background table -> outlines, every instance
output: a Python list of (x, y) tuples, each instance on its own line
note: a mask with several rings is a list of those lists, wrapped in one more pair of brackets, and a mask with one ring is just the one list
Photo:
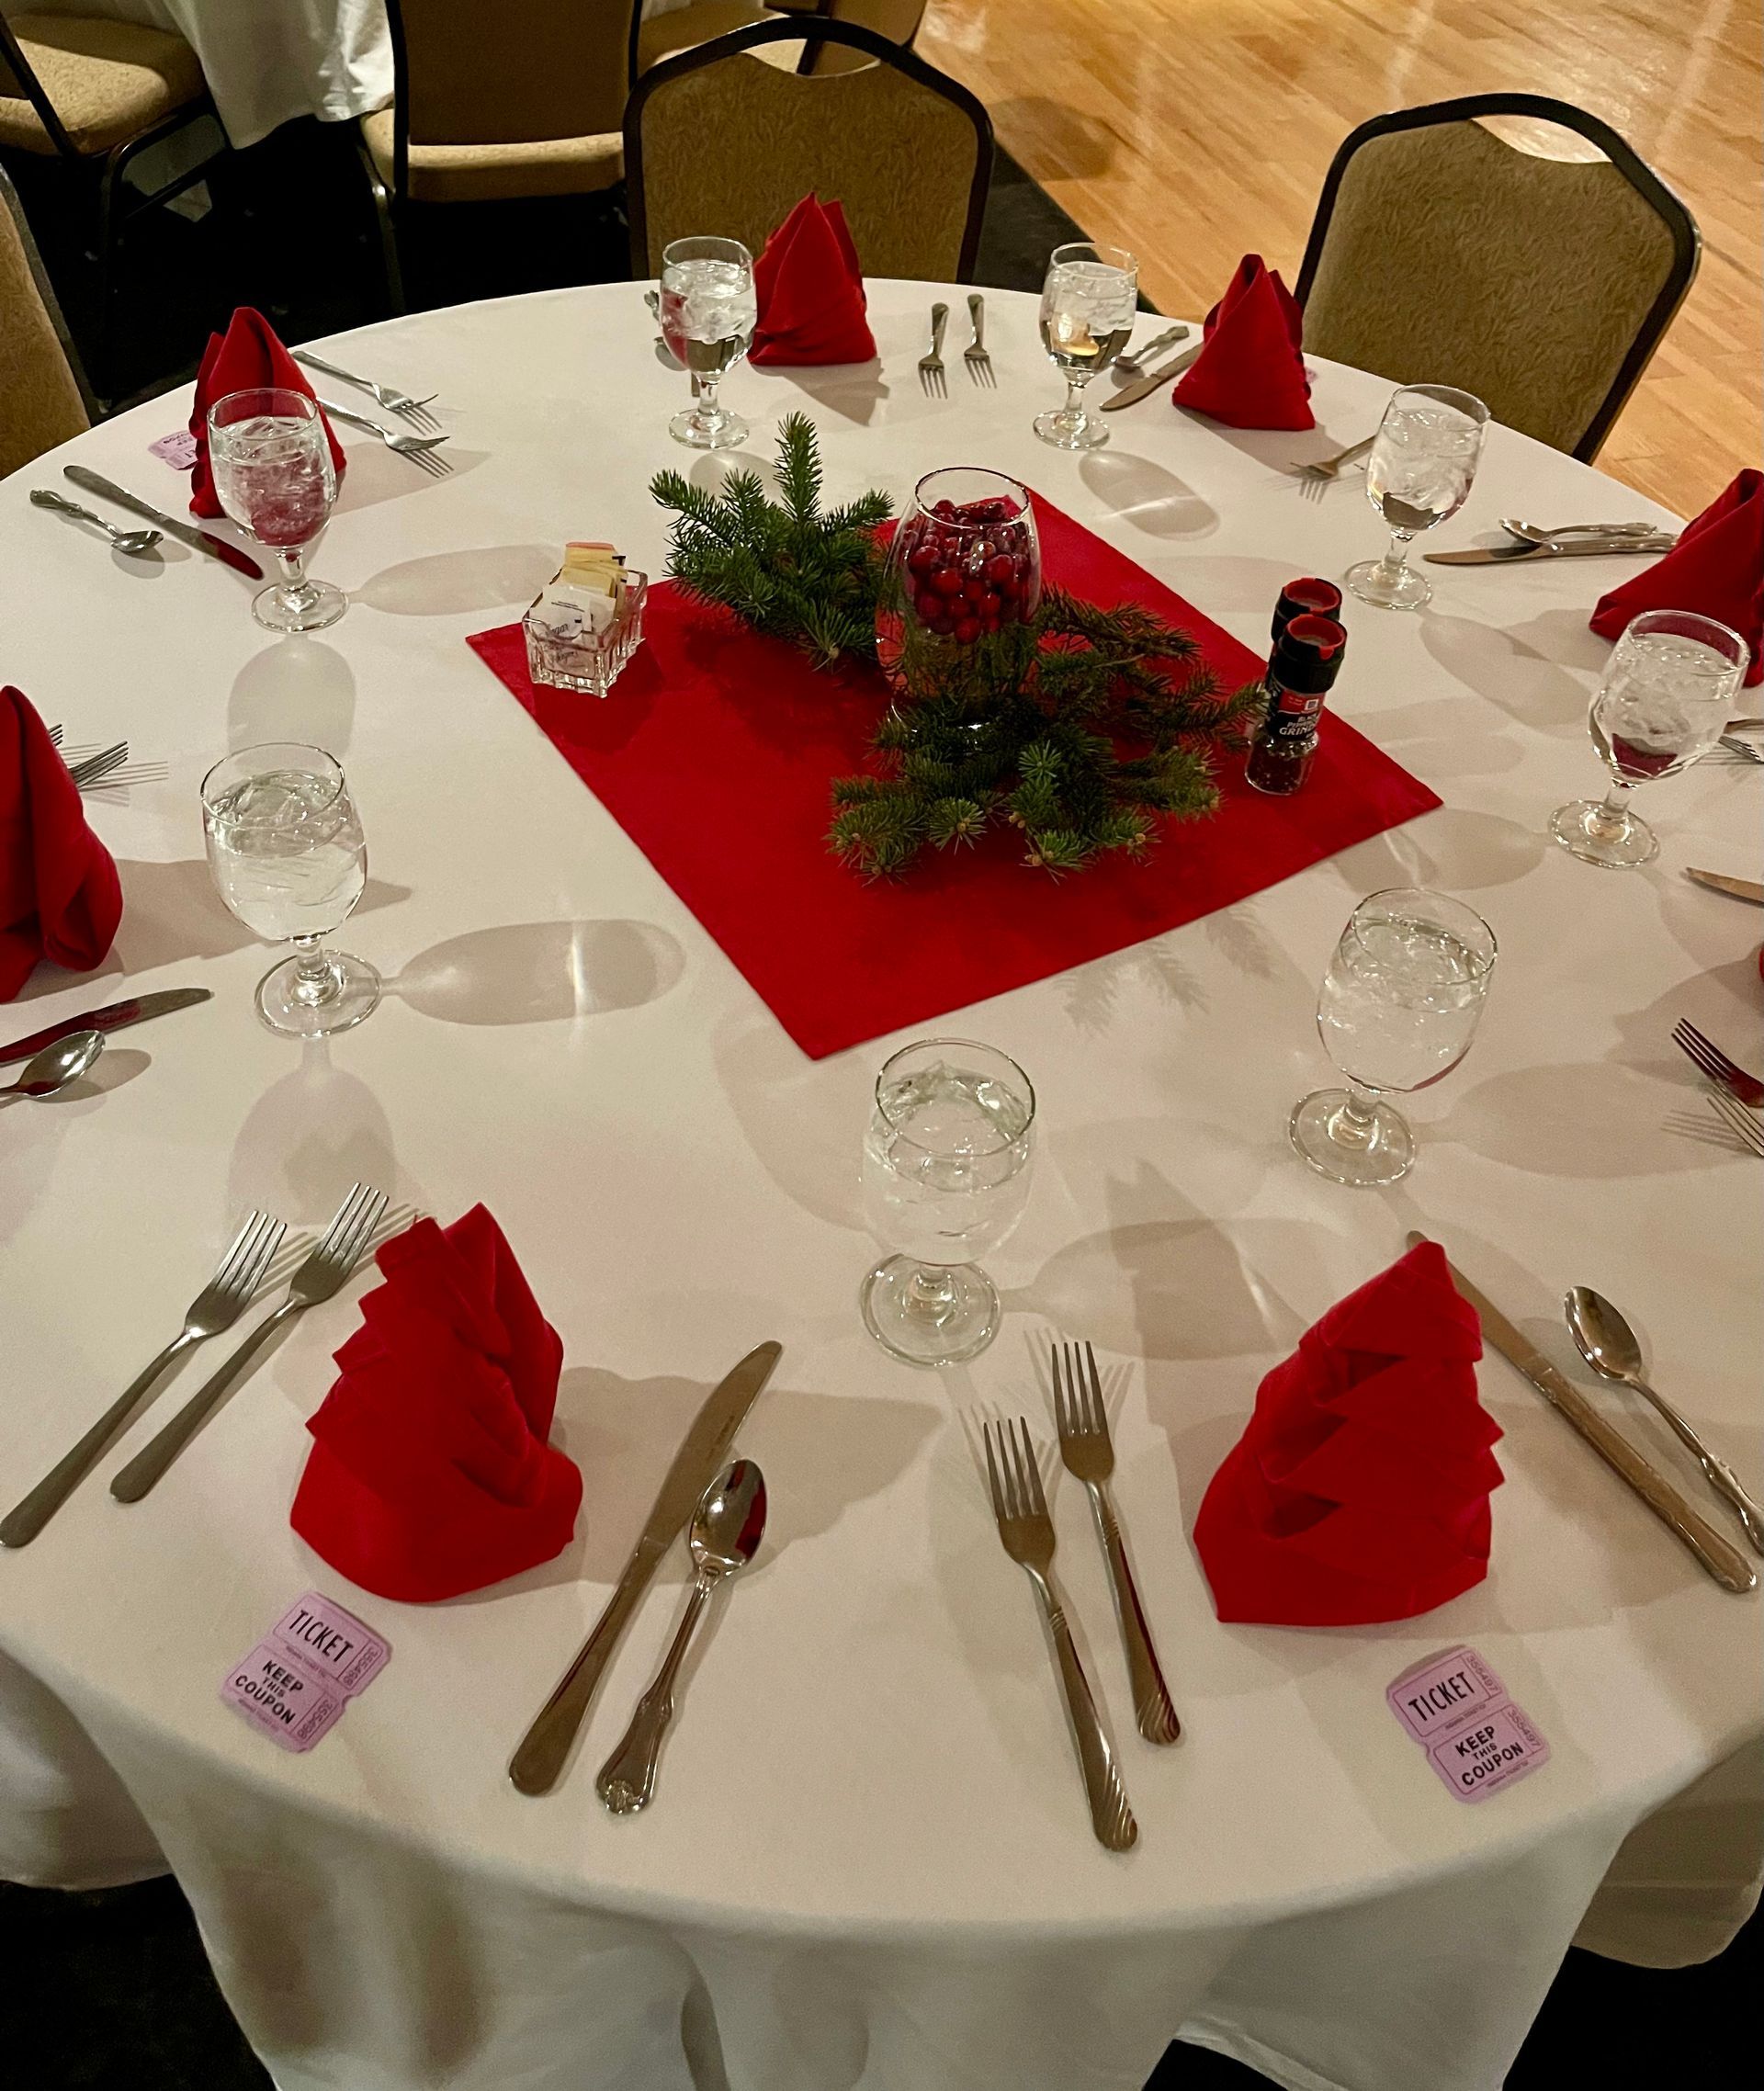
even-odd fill
[[(457, 471), (438, 483), (361, 437), (315, 569), (355, 597), (332, 631), (276, 643), (252, 625), (238, 578), (180, 549), (133, 566), (26, 502), (57, 457), (0, 486), (0, 565), (14, 593), (3, 670), (78, 742), (126, 735), (170, 777), (94, 810), (129, 897), (116, 954), (96, 980), (39, 973), (8, 1035), (141, 987), (206, 982), (214, 1002), (115, 1039), (92, 1094), (6, 1114), (0, 1237), (6, 1360), (0, 1495), (20, 1494), (164, 1338), (247, 1204), (320, 1225), (356, 1176), (448, 1219), (480, 1197), (499, 1215), (568, 1349), (559, 1432), (587, 1477), (579, 1534), (560, 1561), (462, 1603), (406, 1609), (356, 1594), (293, 1540), (285, 1514), (358, 1286), (297, 1326), (143, 1505), (125, 1510), (91, 1482), (29, 1550), (0, 1558), (0, 1871), (87, 1885), (172, 1865), (193, 1901), (226, 1993), (284, 2091), (1135, 2091), (1179, 2029), (1312, 2091), (1492, 2091), (1625, 1833), (1726, 1759), (1690, 1809), (1647, 1825), (1587, 1937), (1644, 1959), (1712, 1951), (1745, 1905), (1759, 1824), (1757, 1603), (1726, 1597), (1497, 1358), (1481, 1379), (1505, 1435), (1489, 1580), (1430, 1617), (1360, 1633), (1220, 1628), (1184, 1534), (1266, 1367), (1421, 1226), (1565, 1366), (1562, 1289), (1594, 1283), (1643, 1325), (1665, 1390), (1757, 1475), (1758, 1167), (1724, 1147), (1667, 1033), (1677, 1015), (1759, 1057), (1758, 916), (1683, 880), (1685, 862), (1755, 870), (1758, 777), (1713, 763), (1642, 794), (1666, 841), (1658, 865), (1609, 878), (1547, 842), (1549, 810), (1600, 784), (1584, 708), (1607, 649), (1585, 623), (1616, 561), (1432, 571), (1438, 599), (1419, 617), (1349, 606), (1351, 646), (1335, 704), (1446, 796), (1445, 808), (1218, 915), (944, 1021), (1019, 1057), (1042, 1100), (1039, 1172), (1025, 1224), (994, 1264), (1011, 1311), (999, 1342), (968, 1369), (925, 1376), (890, 1362), (860, 1328), (857, 1154), (869, 1082), (890, 1041), (809, 1064), (463, 639), (517, 613), (571, 537), (610, 536), (659, 573), (665, 521), (644, 490), (659, 466), (718, 474), (666, 439), (686, 381), (659, 358), (638, 285), (425, 313), (334, 344), (346, 364), (442, 396)], [(990, 297), (998, 390), (925, 399), (913, 371), (934, 286), (871, 286), (882, 369), (736, 372), (726, 388), (763, 466), (777, 417), (805, 403), (823, 431), (833, 497), (970, 459), (1017, 472), (1256, 646), (1283, 580), (1342, 568), (1382, 539), (1354, 478), (1314, 502), (1282, 469), (1373, 426), (1386, 386), (1324, 366), (1313, 436), (1231, 434), (1148, 401), (1081, 460), (1038, 445), (1029, 416), (1057, 395), (1027, 297)], [(769, 1543), (706, 1643), (650, 1814), (608, 1819), (591, 1782), (674, 1621), (679, 1554), (627, 1637), (567, 1785), (537, 1803), (508, 1789), (504, 1758), (602, 1603), (701, 1389), (765, 1336), (786, 1352), (741, 1441), (771, 1482)], [(1034, 1603), (997, 1542), (969, 1446), (988, 1404), (1046, 1418), (1034, 1366), (1049, 1326), (1092, 1338), (1121, 1392), (1119, 1497), (1187, 1737), (1166, 1752), (1138, 1743), (1081, 1492), (1056, 1491), (1062, 1566), (1118, 1734), (1142, 1844), (1120, 1859), (1092, 1842)], [(1324, 1183), (1286, 1146), (1289, 1106), (1329, 1074), (1312, 1023), (1317, 979), (1355, 897), (1408, 880), (1463, 893), (1497, 928), (1500, 970), (1468, 1063), (1412, 1104), (1422, 1144), (1412, 1177), (1379, 1194)], [(343, 940), (385, 971), (386, 1003), (361, 1030), (302, 1051), (257, 1026), (250, 992), (268, 956), (220, 907), (202, 860), (197, 782), (228, 745), (316, 739), (345, 760), (369, 834), (370, 886)], [(311, 1755), (285, 1758), (218, 1701), (221, 1670), (311, 1584), (352, 1601), (394, 1645), (391, 1667)], [(1453, 1804), (1383, 1702), (1400, 1668), (1461, 1638), (1479, 1647), (1553, 1743), (1549, 1767), (1478, 1807)], [(1470, 503), (1439, 541), (1470, 543), (1502, 515), (1629, 515), (1637, 497), (1498, 427)], [(177, 394), (96, 428), (67, 452), (170, 503), (181, 483), (145, 449), (187, 411)], [(1650, 1418), (1613, 1392), (1597, 1396), (1697, 1495), (1696, 1477)]]

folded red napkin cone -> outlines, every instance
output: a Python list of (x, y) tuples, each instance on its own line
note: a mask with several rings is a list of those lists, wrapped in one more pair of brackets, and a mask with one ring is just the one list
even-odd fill
[(1745, 681), (1750, 686), (1764, 680), (1764, 471), (1742, 469), (1724, 492), (1683, 529), (1673, 550), (1599, 600), (1589, 623), (1593, 631), (1615, 640), (1635, 616), (1651, 609), (1688, 610), (1718, 620), (1738, 633), (1751, 648), (1751, 661)]
[(840, 202), (821, 205), (811, 192), (794, 208), (753, 265), (758, 317), (749, 359), (756, 365), (808, 365), (860, 363), (876, 357), (876, 345), (867, 322), (863, 274)]
[(307, 1426), (314, 1440), (289, 1517), (295, 1531), (329, 1564), (363, 1588), (401, 1601), (434, 1601), (487, 1586), (554, 1557), (571, 1537), (582, 1490), (581, 1474), (568, 1456), (548, 1444), (562, 1356), (562, 1341), (545, 1320), (497, 1223), (481, 1204), (445, 1231), (426, 1217), (379, 1249), (377, 1260), (386, 1281), (362, 1299), (363, 1327), (335, 1354), (341, 1374)]
[[(189, 506), (196, 514), (212, 519), (225, 513), (214, 488), (209, 451), (208, 413), (217, 401), (235, 392), (260, 388), (286, 389), (314, 398), (312, 387), (266, 320), (252, 307), (236, 308), (225, 335), (211, 334), (198, 370), (189, 429), (197, 446)], [(340, 480), (345, 469), (345, 453), (322, 410), (335, 472)]]
[(1478, 1317), (1454, 1289), (1442, 1250), (1426, 1242), (1330, 1309), (1300, 1340), (1298, 1351), (1262, 1380), (1250, 1423), (1209, 1484), (1193, 1536), (1222, 1621), (1314, 1626), (1362, 1624), (1414, 1616), (1455, 1597), (1486, 1576), (1490, 1535), (1489, 1493), (1503, 1478), (1489, 1447), (1502, 1433), (1479, 1403), (1474, 1367), (1482, 1349)]
[(1302, 311), (1277, 272), (1267, 270), (1260, 254), (1245, 255), (1224, 296), (1205, 318), (1202, 353), (1175, 385), (1173, 401), (1233, 427), (1306, 431), (1315, 425), (1309, 401), (1309, 384), (1301, 356)]
[(30, 701), (17, 688), (0, 688), (0, 1001), (15, 998), (40, 958), (79, 972), (96, 967), (108, 953), (121, 916), (121, 892), (113, 860), (88, 826), (77, 786)]

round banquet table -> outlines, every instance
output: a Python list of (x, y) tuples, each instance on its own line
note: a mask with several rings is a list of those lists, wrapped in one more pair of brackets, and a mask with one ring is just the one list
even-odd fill
[[(653, 575), (666, 556), (654, 470), (719, 471), (666, 437), (686, 381), (660, 358), (638, 284), (432, 311), (337, 340), (347, 364), (441, 396), (456, 470), (439, 482), (354, 435), (340, 504), (311, 565), (354, 598), (334, 629), (276, 642), (253, 625), (239, 577), (179, 548), (133, 565), (26, 503), (72, 457), (175, 505), (181, 485), (145, 448), (187, 413), (187, 391), (119, 415), (0, 487), (7, 679), (78, 742), (122, 737), (169, 774), (92, 806), (127, 894), (116, 952), (92, 979), (38, 969), (7, 1034), (149, 988), (202, 983), (213, 1002), (117, 1036), (81, 1093), (6, 1116), (0, 1192), (0, 1494), (22, 1494), (167, 1335), (245, 1207), (321, 1226), (356, 1177), (444, 1219), (487, 1202), (567, 1345), (557, 1433), (586, 1476), (576, 1538), (550, 1565), (458, 1603), (407, 1608), (359, 1593), (296, 1542), (287, 1507), (363, 1280), (295, 1326), (141, 1505), (121, 1508), (95, 1476), (32, 1546), (0, 1560), (0, 1872), (72, 1887), (175, 1872), (243, 2029), (283, 2090), (1136, 2091), (1179, 2032), (1309, 2091), (1492, 2091), (1572, 1938), (1660, 1963), (1716, 1951), (1749, 1905), (1761, 1840), (1757, 1604), (1724, 1593), (1500, 1360), (1480, 1380), (1504, 1436), (1487, 1581), (1434, 1614), (1360, 1632), (1220, 1626), (1187, 1535), (1204, 1485), (1300, 1330), (1425, 1229), (1562, 1365), (1562, 1289), (1594, 1283), (1642, 1325), (1665, 1390), (1756, 1476), (1760, 1244), (1757, 1167), (1724, 1143), (1667, 1033), (1680, 1015), (1757, 1062), (1759, 917), (1683, 879), (1685, 863), (1755, 871), (1758, 778), (1714, 762), (1642, 794), (1665, 846), (1651, 868), (1609, 878), (1547, 842), (1551, 808), (1600, 784), (1584, 711), (1607, 649), (1586, 623), (1617, 561), (1442, 570), (1420, 616), (1348, 607), (1352, 643), (1334, 706), (1444, 796), (1444, 807), (1194, 924), (924, 1026), (991, 1040), (1031, 1071), (1043, 1123), (1028, 1216), (992, 1264), (1010, 1310), (1000, 1340), (967, 1369), (924, 1374), (891, 1362), (861, 1328), (857, 1151), (885, 1041), (811, 1063), (464, 640), (519, 614), (571, 537), (610, 536)], [(1373, 426), (1388, 385), (1319, 365), (1313, 436), (1228, 432), (1148, 400), (1081, 460), (1036, 443), (1029, 417), (1057, 395), (1027, 296), (991, 294), (997, 388), (924, 397), (914, 372), (933, 285), (872, 284), (877, 368), (737, 371), (725, 388), (763, 463), (785, 412), (814, 414), (835, 497), (970, 460), (1017, 473), (1258, 650), (1283, 581), (1342, 569), (1382, 539), (1355, 476), (1312, 500), (1283, 469)], [(675, 1622), (685, 1565), (678, 1546), (621, 1646), (566, 1783), (538, 1802), (512, 1791), (504, 1760), (604, 1602), (702, 1390), (764, 1337), (786, 1355), (739, 1439), (770, 1480), (768, 1541), (704, 1645), (647, 1814), (609, 1818), (592, 1780)], [(1118, 1496), (1186, 1737), (1162, 1751), (1134, 1736), (1102, 1560), (1075, 1484), (1055, 1489), (1061, 1565), (1143, 1832), (1125, 1857), (1092, 1841), (1036, 1607), (999, 1543), (971, 1451), (977, 1413), (1026, 1407), (1050, 1436), (1034, 1368), (1050, 1327), (1090, 1337), (1120, 1387)], [(1311, 1176), (1285, 1142), (1291, 1102), (1328, 1075), (1313, 1023), (1316, 983), (1353, 899), (1396, 882), (1450, 888), (1489, 917), (1502, 952), (1469, 1061), (1412, 1104), (1421, 1151), (1408, 1181), (1367, 1194)], [(358, 1031), (302, 1050), (258, 1025), (251, 993), (268, 959), (209, 889), (196, 787), (218, 752), (275, 737), (319, 740), (345, 759), (369, 835), (370, 885), (341, 941), (384, 971), (385, 1003)], [(282, 1755), (219, 1701), (222, 1668), (315, 1584), (388, 1635), (390, 1666), (314, 1751)], [(1399, 1670), (1463, 1639), (1476, 1645), (1552, 1744), (1547, 1767), (1476, 1806), (1455, 1804), (1384, 1703)], [(1495, 427), (1470, 503), (1438, 542), (1495, 541), (1498, 516), (1623, 517), (1649, 505), (1570, 459)], [(1724, 1530), (1663, 1429), (1611, 1391), (1596, 1396)], [(133, 1450), (205, 1369), (200, 1355), (124, 1442)]]

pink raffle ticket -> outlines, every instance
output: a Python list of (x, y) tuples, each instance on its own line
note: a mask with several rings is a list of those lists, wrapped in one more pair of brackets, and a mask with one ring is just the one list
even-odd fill
[(1550, 1754), (1548, 1744), (1526, 1715), (1510, 1701), (1501, 1681), (1475, 1650), (1461, 1645), (1408, 1670), (1387, 1688), (1387, 1701), (1404, 1728), (1425, 1751), (1437, 1774), (1459, 1801), (1477, 1803), (1546, 1763)]
[(299, 1753), (312, 1747), (339, 1720), (350, 1699), (359, 1695), (385, 1666), (390, 1653), (388, 1643), (332, 1600), (311, 1591), (295, 1603), (248, 1654), (231, 1666), (220, 1686), (220, 1698), (285, 1749)]

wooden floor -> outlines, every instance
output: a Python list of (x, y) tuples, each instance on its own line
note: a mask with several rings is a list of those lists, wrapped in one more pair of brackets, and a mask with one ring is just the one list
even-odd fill
[(1600, 457), (1600, 466), (1684, 514), (1695, 514), (1742, 466), (1764, 464), (1760, 427), (1760, 17), (1764, 0), (930, 0), (919, 51), (973, 88), (990, 109), (1001, 143), (1095, 237), (1127, 245), (1140, 256), (1145, 291), (1165, 311), (1197, 316), (1216, 299), (1241, 254), (1256, 249), (1292, 280), (1329, 160), (1348, 130), (1380, 111), (1473, 92), (1509, 87), (1558, 96), (1610, 121), (1686, 200), (1702, 229), (1703, 263), (1690, 297)]

